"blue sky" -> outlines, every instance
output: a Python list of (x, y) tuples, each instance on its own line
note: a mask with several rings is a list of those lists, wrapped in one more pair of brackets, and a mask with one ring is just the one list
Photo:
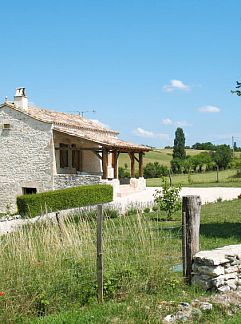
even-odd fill
[(6, 95), (11, 100), (17, 87), (22, 86), (26, 87), (29, 100), (39, 106), (60, 111), (97, 111), (86, 113), (86, 117), (97, 120), (120, 132), (120, 138), (134, 142), (147, 144), (159, 147), (173, 144), (175, 129), (180, 126), (184, 129), (187, 146), (198, 142), (211, 141), (216, 144), (226, 143), (231, 144), (232, 135), (241, 147), (241, 98), (231, 94), (230, 90), (235, 87), (235, 80), (241, 80), (240, 56), (241, 52), (241, 1), (211, 0), (102, 0), (97, 1), (67, 0), (16, 1), (16, 0), (1, 2), (0, 98), (3, 102)]

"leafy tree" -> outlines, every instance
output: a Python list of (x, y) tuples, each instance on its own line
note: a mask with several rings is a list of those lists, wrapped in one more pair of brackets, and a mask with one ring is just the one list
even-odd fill
[[(239, 90), (231, 90), (231, 93), (235, 93), (236, 95), (241, 96), (241, 91)], [(236, 81), (236, 89), (240, 89), (241, 87), (241, 82)]]
[(222, 145), (218, 145), (216, 148), (216, 151), (212, 152), (211, 156), (213, 161), (215, 162), (220, 169), (226, 169), (231, 161), (233, 156), (232, 151), (229, 145), (223, 144)]
[(163, 180), (162, 190), (156, 190), (155, 194), (154, 195), (154, 200), (157, 205), (159, 209), (165, 211), (167, 214), (167, 219), (170, 220), (172, 219), (172, 215), (181, 208), (181, 199), (179, 193), (180, 195), (181, 186), (177, 187), (168, 185), (167, 181), (164, 177)]
[(157, 162), (153, 162), (155, 163), (147, 163), (147, 164), (144, 168), (144, 177), (147, 178), (159, 178), (163, 176), (167, 176), (168, 174), (168, 168), (166, 166), (162, 165), (161, 165)]
[(201, 150), (206, 150), (211, 151), (215, 150), (216, 146), (210, 142), (198, 143), (199, 142), (195, 143), (196, 144), (192, 145), (192, 149)]
[(175, 134), (174, 144), (173, 151), (173, 159), (179, 159), (183, 160), (186, 158), (185, 143), (185, 136), (182, 128), (177, 128)]
[(183, 160), (182, 160), (179, 158), (174, 158), (176, 159), (172, 159), (171, 162), (171, 169), (173, 173), (182, 173), (183, 167)]

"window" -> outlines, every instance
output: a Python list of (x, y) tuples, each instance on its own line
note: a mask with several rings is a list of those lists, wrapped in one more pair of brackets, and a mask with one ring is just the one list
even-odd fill
[(12, 126), (8, 123), (4, 123), (6, 124), (3, 124), (3, 129), (10, 129), (11, 127)]
[(37, 193), (37, 189), (36, 188), (24, 187), (23, 186), (22, 191), (24, 195), (27, 194), (36, 194)]
[(60, 143), (60, 168), (64, 168), (68, 167), (68, 145)]
[(81, 151), (77, 149), (73, 149), (72, 152), (72, 167), (76, 169), (76, 171), (82, 171), (82, 153)]

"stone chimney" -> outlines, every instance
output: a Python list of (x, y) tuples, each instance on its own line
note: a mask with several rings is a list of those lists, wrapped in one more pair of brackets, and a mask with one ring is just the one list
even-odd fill
[(16, 93), (14, 97), (14, 104), (17, 109), (18, 107), (18, 109), (26, 112), (28, 109), (28, 100), (25, 94), (25, 88), (20, 87), (22, 88), (16, 88)]

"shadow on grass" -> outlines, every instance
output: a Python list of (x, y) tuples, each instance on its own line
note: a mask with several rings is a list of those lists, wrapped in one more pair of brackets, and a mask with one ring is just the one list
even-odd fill
[(206, 237), (214, 237), (225, 238), (234, 237), (240, 241), (241, 243), (241, 223), (233, 223), (225, 222), (223, 223), (215, 223), (201, 224), (200, 229), (200, 234)]

